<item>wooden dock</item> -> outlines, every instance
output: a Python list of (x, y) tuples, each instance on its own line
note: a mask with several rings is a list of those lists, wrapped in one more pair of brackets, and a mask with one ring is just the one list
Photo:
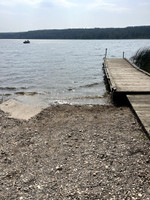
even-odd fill
[(116, 97), (117, 98), (122, 99), (121, 96), (123, 96), (127, 97), (134, 111), (145, 130), (149, 138), (150, 138), (150, 74), (139, 69), (134, 65), (130, 63), (127, 59), (115, 58), (104, 58), (104, 69), (110, 88), (112, 95)]
[(104, 61), (104, 68), (107, 78), (109, 81), (110, 85), (110, 89), (113, 91), (125, 93), (150, 93), (150, 75), (147, 73), (141, 70), (140, 70), (130, 63), (127, 59), (115, 58), (105, 58)]

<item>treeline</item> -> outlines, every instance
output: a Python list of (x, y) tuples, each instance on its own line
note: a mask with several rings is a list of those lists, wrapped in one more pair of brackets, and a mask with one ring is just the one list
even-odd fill
[(42, 30), (38, 30), (25, 32), (5, 33), (0, 33), (0, 39), (150, 39), (150, 26), (138, 26), (136, 27), (116, 28), (102, 28), (82, 29), (60, 29)]

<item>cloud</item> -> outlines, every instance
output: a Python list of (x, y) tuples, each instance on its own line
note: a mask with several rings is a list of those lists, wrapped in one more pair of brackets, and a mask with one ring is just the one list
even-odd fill
[(1, 0), (0, 3), (0, 5), (7, 6), (14, 6), (18, 4), (27, 4), (32, 5), (37, 4), (41, 2), (41, 0)]
[(56, 7), (70, 8), (76, 6), (76, 4), (68, 1), (69, 0), (41, 0), (41, 2), (37, 5), (41, 8)]
[(87, 3), (87, 8), (90, 10), (95, 10), (95, 9), (99, 10), (102, 9), (100, 10), (113, 11), (120, 12), (129, 10), (130, 9), (124, 6), (120, 6), (117, 1), (107, 1), (107, 2), (103, 0), (93, 0), (93, 2), (88, 4)]
[(66, 0), (50, 0), (54, 2), (52, 3), (62, 6), (67, 7), (71, 7), (76, 6), (76, 4), (70, 1)]
[(150, 1), (142, 1), (144, 2), (140, 2), (139, 5), (140, 6), (145, 6), (143, 7), (147, 6), (150, 6)]
[(75, 6), (76, 4), (68, 0), (1, 0), (0, 3), (0, 5), (6, 6), (10, 6), (19, 5), (17, 4), (21, 5), (22, 4), (31, 5), (35, 6), (34, 5), (46, 4), (44, 5), (48, 4), (52, 4), (57, 6), (70, 7)]
[(116, 0), (0, 0), (0, 5), (8, 7), (19, 5), (23, 5), (36, 7), (36, 6), (40, 7), (41, 5), (46, 7), (48, 5), (59, 7), (63, 7), (68, 8), (74, 7), (79, 8), (86, 9), (90, 10), (101, 9), (109, 11), (121, 11), (126, 10), (128, 9), (124, 6), (120, 7), (118, 2), (122, 2), (119, 0), (120, 1)]

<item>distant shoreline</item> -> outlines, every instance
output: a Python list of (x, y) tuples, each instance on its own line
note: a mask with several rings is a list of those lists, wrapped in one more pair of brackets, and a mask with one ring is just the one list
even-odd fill
[(89, 39), (95, 40), (96, 39), (142, 39), (150, 39), (150, 26), (133, 26), (135, 27), (117, 28), (84, 28), (64, 29), (57, 29), (37, 30), (21, 32), (1, 32), (0, 35), (0, 39), (80, 39), (84, 40)]

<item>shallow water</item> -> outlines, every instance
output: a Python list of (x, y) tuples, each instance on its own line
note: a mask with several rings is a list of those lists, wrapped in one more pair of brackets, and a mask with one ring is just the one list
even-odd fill
[(3, 97), (4, 101), (12, 98), (23, 103), (43, 106), (44, 107), (56, 103), (85, 104), (109, 104), (109, 96), (107, 93), (104, 82), (104, 76), (102, 68), (103, 59), (106, 47), (108, 50), (108, 57), (122, 57), (122, 53), (125, 52), (125, 57), (130, 58), (140, 48), (147, 47), (150, 41), (150, 40), (31, 40), (31, 44), (23, 44), (23, 40), (0, 40), (1, 47), (0, 50), (0, 98)]

